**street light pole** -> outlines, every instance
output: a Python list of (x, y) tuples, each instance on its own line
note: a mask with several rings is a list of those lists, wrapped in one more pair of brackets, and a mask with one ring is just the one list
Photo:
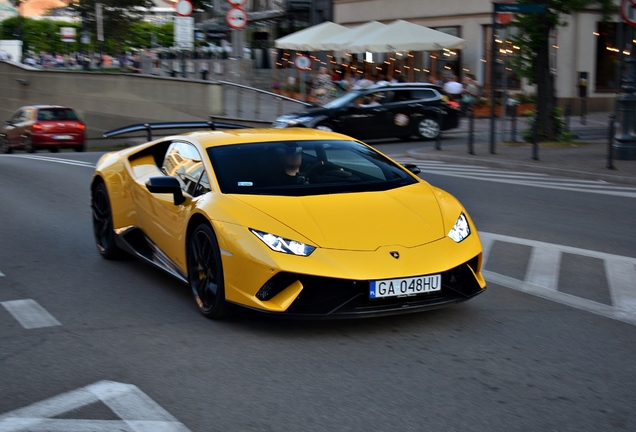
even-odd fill
[(625, 56), (623, 62), (625, 67), (623, 75), (621, 88), (622, 92), (617, 101), (618, 109), (618, 117), (620, 125), (620, 130), (615, 137), (615, 142), (613, 146), (615, 158), (621, 160), (636, 160), (636, 59), (634, 59), (633, 45), (629, 43), (626, 48), (630, 53), (630, 55)]

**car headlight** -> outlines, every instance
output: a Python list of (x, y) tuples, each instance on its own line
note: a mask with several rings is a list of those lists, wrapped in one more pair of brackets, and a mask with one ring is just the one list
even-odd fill
[(275, 251), (300, 256), (309, 256), (316, 248), (297, 241), (285, 238), (253, 229), (249, 230), (254, 234), (270, 248)]
[(462, 213), (457, 220), (455, 224), (448, 234), (451, 239), (458, 243), (462, 241), (470, 235), (471, 231), (466, 217), (464, 213)]

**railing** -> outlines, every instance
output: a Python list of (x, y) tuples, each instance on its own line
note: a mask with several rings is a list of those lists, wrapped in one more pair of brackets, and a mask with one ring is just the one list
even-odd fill
[(263, 90), (236, 83), (225, 81), (215, 81), (223, 85), (224, 115), (229, 118), (269, 122), (271, 122), (284, 113), (296, 111), (312, 104)]

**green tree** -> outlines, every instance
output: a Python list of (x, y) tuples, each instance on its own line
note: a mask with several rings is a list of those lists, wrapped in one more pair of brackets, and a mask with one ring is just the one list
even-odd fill
[(144, 10), (141, 8), (149, 8), (153, 6), (153, 2), (149, 0), (81, 0), (72, 6), (80, 15), (82, 19), (83, 28), (92, 33), (96, 33), (95, 7), (95, 3), (98, 2), (102, 4), (102, 9), (104, 36), (107, 40), (115, 43), (107, 45), (114, 45), (115, 49), (122, 49), (130, 39), (130, 32), (132, 23), (139, 22), (143, 18)]
[(555, 90), (550, 65), (550, 36), (552, 31), (558, 27), (568, 25), (563, 17), (593, 7), (602, 13), (603, 20), (607, 20), (616, 10), (613, 0), (518, 0), (518, 3), (541, 4), (546, 5), (546, 13), (538, 14), (517, 14), (512, 25), (520, 29), (519, 35), (511, 39), (515, 44), (521, 47), (520, 54), (515, 56), (511, 62), (512, 68), (519, 76), (527, 78), (533, 84), (537, 84), (537, 112), (538, 140), (543, 141), (552, 141), (557, 139), (558, 122), (556, 120)]
[(79, 25), (73, 23), (44, 20), (37, 20), (21, 17), (13, 17), (0, 22), (0, 39), (10, 40), (19, 38), (21, 33), (25, 51), (32, 50), (36, 52), (44, 51), (51, 52), (57, 52), (76, 51), (78, 47), (76, 42), (64, 44), (60, 38), (60, 27), (76, 27), (79, 33)]

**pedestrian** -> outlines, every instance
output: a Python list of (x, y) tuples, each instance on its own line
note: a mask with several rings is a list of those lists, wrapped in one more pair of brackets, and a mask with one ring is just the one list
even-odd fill
[(466, 114), (466, 111), (475, 104), (480, 96), (480, 87), (471, 75), (467, 74), (464, 78), (464, 85), (462, 95), (460, 102), (462, 111), (462, 113)]
[(314, 80), (312, 84), (312, 95), (315, 96), (319, 105), (325, 105), (330, 99), (332, 86), (333, 84), (331, 77), (327, 72), (327, 68), (323, 66), (319, 68), (319, 71)]
[(447, 75), (446, 81), (443, 86), (444, 91), (446, 92), (451, 100), (459, 101), (461, 98), (463, 92), (463, 88), (462, 84), (458, 82), (456, 75)]

